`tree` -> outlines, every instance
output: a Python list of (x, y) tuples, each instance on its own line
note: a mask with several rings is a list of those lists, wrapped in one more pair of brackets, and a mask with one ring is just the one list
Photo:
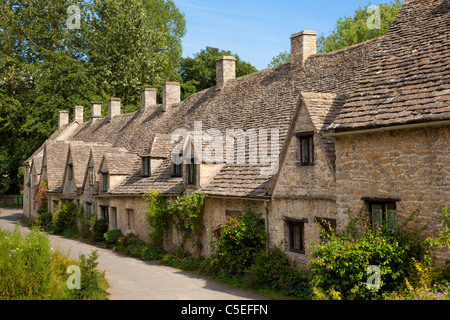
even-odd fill
[[(160, 86), (162, 82), (177, 78), (178, 62), (181, 57), (181, 38), (185, 32), (184, 15), (178, 11), (172, 0), (94, 0), (89, 2), (82, 0), (42, 0), (38, 1), (4, 0), (0, 4), (0, 192), (18, 193), (24, 176), (20, 166), (57, 128), (58, 111), (65, 109), (71, 112), (76, 104), (84, 106), (86, 117), (90, 114), (91, 101), (105, 101), (113, 95), (123, 99), (123, 112), (129, 112), (137, 109), (140, 89), (146, 86)], [(80, 10), (80, 28), (69, 28), (68, 21), (73, 14), (68, 8), (73, 5)]]
[(209, 47), (207, 45), (206, 49), (203, 49), (192, 57), (182, 58), (180, 65), (180, 73), (182, 81), (182, 94), (184, 99), (193, 94), (216, 85), (216, 59), (222, 56), (232, 56), (236, 57), (236, 76), (239, 77), (247, 75), (259, 71), (249, 63), (241, 60), (237, 54), (233, 54), (231, 51), (221, 50), (217, 48)]
[(268, 65), (269, 68), (284, 64), (290, 63), (291, 61), (291, 56), (290, 52), (286, 51), (279, 53), (278, 55), (273, 57), (271, 62)]
[[(384, 35), (389, 29), (402, 6), (404, 0), (396, 0), (388, 4), (380, 4), (374, 7), (370, 3), (363, 8), (359, 7), (355, 12), (354, 17), (344, 17), (337, 20), (335, 28), (331, 30), (328, 36), (322, 34), (318, 39), (317, 44), (319, 52), (330, 52), (372, 39)], [(377, 16), (379, 13), (379, 20)]]
[[(390, 3), (380, 4), (374, 7), (370, 3), (363, 8), (359, 7), (355, 12), (354, 17), (344, 17), (337, 20), (335, 28), (329, 32), (328, 37), (323, 34), (317, 39), (317, 46), (318, 52), (329, 52), (337, 50), (381, 36), (387, 32), (401, 8), (404, 0), (396, 0)], [(273, 57), (268, 67), (272, 67), (283, 64), (290, 63), (291, 59), (291, 55), (287, 50)], [(378, 20), (381, 24), (377, 25)], [(379, 19), (377, 16), (379, 13)]]

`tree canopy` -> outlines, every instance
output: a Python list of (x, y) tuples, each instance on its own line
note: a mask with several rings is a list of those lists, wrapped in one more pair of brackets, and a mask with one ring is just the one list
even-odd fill
[(183, 100), (192, 94), (216, 85), (216, 59), (222, 56), (232, 56), (236, 57), (236, 77), (244, 76), (258, 71), (254, 66), (247, 62), (241, 60), (238, 55), (226, 50), (219, 50), (221, 49), (206, 46), (206, 48), (195, 54), (191, 57), (181, 59), (180, 66), (180, 71)]
[[(330, 31), (328, 35), (322, 34), (317, 40), (317, 48), (318, 52), (330, 52), (344, 48), (384, 35), (388, 30), (395, 19), (403, 4), (403, 0), (396, 0), (389, 3), (375, 5), (369, 4), (362, 8), (361, 6), (357, 9), (352, 17), (345, 16), (337, 20), (334, 29)], [(272, 67), (291, 62), (291, 54), (287, 50), (273, 57), (267, 67)]]

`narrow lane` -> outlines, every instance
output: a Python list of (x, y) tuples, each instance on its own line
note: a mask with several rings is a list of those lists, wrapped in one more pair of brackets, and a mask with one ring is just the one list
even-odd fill
[[(110, 300), (254, 300), (260, 300), (265, 298), (250, 292), (222, 284), (210, 278), (159, 265), (154, 262), (147, 262), (122, 255), (112, 251), (59, 236), (50, 235), (52, 248), (77, 259), (81, 253), (90, 254), (92, 250), (97, 250), (99, 254), (99, 268), (104, 271), (110, 286), (108, 290)], [(13, 230), (22, 214), (21, 209), (0, 208), (0, 228), (4, 229)], [(22, 226), (23, 232), (28, 232), (29, 228)]]

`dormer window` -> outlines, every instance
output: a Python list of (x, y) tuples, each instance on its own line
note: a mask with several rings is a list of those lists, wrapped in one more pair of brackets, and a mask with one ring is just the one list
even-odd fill
[(105, 172), (101, 172), (102, 176), (102, 190), (103, 192), (107, 192), (108, 191), (109, 183), (109, 173), (104, 171)]
[(196, 180), (197, 170), (194, 156), (192, 156), (190, 157), (190, 161), (187, 165), (187, 184), (193, 186), (197, 185), (196, 184)]
[(95, 181), (94, 168), (92, 165), (90, 165), (88, 170), (88, 174), (89, 184), (90, 186), (94, 186), (95, 185)]
[(297, 133), (296, 136), (298, 137), (300, 145), (300, 164), (303, 166), (310, 166), (314, 165), (314, 132), (306, 132), (302, 133)]
[(151, 161), (150, 157), (143, 157), (142, 160), (142, 168), (143, 176), (148, 177), (152, 176), (151, 175)]
[(68, 164), (68, 180), (73, 180), (73, 164)]

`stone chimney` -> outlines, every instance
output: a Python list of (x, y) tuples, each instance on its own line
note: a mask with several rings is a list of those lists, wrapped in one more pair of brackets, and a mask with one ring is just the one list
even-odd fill
[(236, 76), (236, 58), (233, 56), (223, 56), (216, 59), (216, 74), (217, 86), (222, 87), (226, 84), (227, 81), (235, 78)]
[(166, 111), (168, 107), (169, 107), (174, 104), (180, 103), (181, 99), (181, 92), (180, 83), (176, 82), (165, 82), (163, 86), (163, 98), (162, 111)]
[(69, 112), (65, 110), (62, 110), (58, 112), (58, 129), (59, 129), (63, 126), (69, 123)]
[(74, 107), (73, 116), (74, 116), (73, 120), (76, 121), (81, 124), (83, 123), (83, 106), (76, 106)]
[(98, 119), (102, 117), (101, 112), (101, 103), (99, 102), (93, 102), (91, 103), (92, 107), (92, 115), (91, 119), (95, 121), (97, 119)]
[(141, 90), (141, 111), (145, 112), (149, 107), (154, 106), (157, 104), (156, 98), (157, 96), (157, 90), (153, 88), (145, 88)]
[(317, 41), (316, 43), (317, 32), (313, 31), (306, 30), (304, 31), (298, 32), (294, 34), (290, 37), (291, 41), (291, 67), (295, 68), (299, 66), (303, 66), (308, 57), (317, 53)]
[(108, 118), (110, 122), (112, 118), (121, 114), (121, 100), (122, 99), (113, 97), (108, 100)]

